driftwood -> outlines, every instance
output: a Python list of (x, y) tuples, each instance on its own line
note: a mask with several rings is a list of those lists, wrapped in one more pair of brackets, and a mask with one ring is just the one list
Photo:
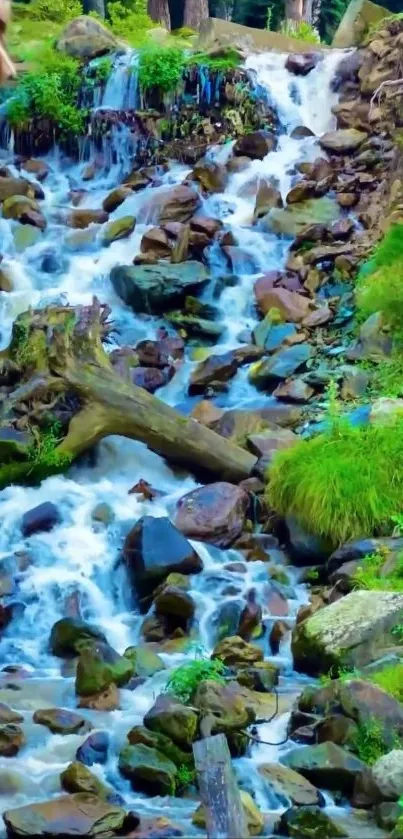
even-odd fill
[(0, 417), (0, 434), (4, 428), (28, 432), (37, 436), (50, 416), (57, 420), (62, 417), (65, 426), (50, 459), (56, 466), (72, 460), (108, 435), (120, 435), (141, 441), (171, 462), (183, 465), (192, 470), (205, 472), (214, 477), (238, 481), (248, 476), (256, 460), (252, 455), (194, 420), (184, 416), (120, 375), (113, 367), (103, 345), (112, 325), (108, 322), (109, 310), (95, 299), (90, 307), (55, 306), (22, 314), (15, 320), (10, 347), (2, 354), (3, 380), (18, 378), (18, 383), (9, 388)]
[(212, 736), (207, 736), (193, 744), (193, 751), (197, 776), (197, 780), (206, 819), (207, 834), (210, 839), (248, 839), (249, 835), (246, 820), (245, 813), (231, 763), (231, 758), (225, 734), (219, 734)]

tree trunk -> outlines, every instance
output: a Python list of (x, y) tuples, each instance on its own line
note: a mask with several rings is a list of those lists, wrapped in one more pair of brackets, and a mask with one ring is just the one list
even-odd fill
[(171, 23), (169, 7), (168, 0), (148, 0), (148, 13), (152, 20), (163, 25), (166, 29), (170, 31), (171, 27)]
[(96, 12), (103, 20), (105, 17), (105, 0), (83, 0), (83, 5), (84, 13), (87, 14), (90, 12)]
[(209, 18), (208, 0), (185, 0), (184, 21), (184, 25), (198, 31), (202, 23)]
[(298, 22), (302, 19), (303, 9), (303, 0), (286, 0), (286, 19), (292, 21)]
[[(0, 454), (5, 449), (15, 458), (18, 442), (18, 463), (12, 463), (19, 479), (45, 475), (60, 470), (104, 437), (116, 434), (138, 440), (171, 461), (216, 478), (238, 481), (248, 477), (256, 461), (252, 455), (191, 418), (187, 418), (120, 375), (113, 367), (102, 343), (110, 328), (107, 319), (110, 310), (95, 300), (90, 307), (54, 307), (26, 312), (15, 320), (10, 348), (2, 354), (2, 379), (6, 374), (14, 382), (19, 371), (20, 381), (9, 388), (0, 419)], [(64, 419), (63, 433), (49, 452), (49, 436), (43, 437), (44, 428), (60, 426), (59, 417)], [(19, 438), (21, 432), (29, 432), (37, 443), (25, 449)], [(0, 470), (0, 485), (10, 482), (7, 458)]]
[(307, 23), (312, 24), (313, 12), (313, 0), (304, 0), (303, 5), (303, 18)]

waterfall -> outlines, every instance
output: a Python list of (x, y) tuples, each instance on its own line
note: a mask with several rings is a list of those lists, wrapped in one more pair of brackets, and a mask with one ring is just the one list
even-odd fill
[(139, 107), (138, 68), (138, 53), (134, 50), (127, 50), (126, 52), (117, 55), (115, 59), (112, 71), (108, 79), (100, 104), (100, 108), (119, 111), (135, 109)]

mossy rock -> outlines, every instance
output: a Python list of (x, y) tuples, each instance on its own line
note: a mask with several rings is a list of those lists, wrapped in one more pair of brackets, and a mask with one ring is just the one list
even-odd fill
[(326, 196), (321, 198), (308, 200), (297, 204), (291, 205), (284, 209), (273, 209), (265, 218), (262, 223), (265, 228), (277, 234), (294, 238), (299, 235), (306, 225), (321, 223), (326, 225), (336, 221), (340, 215), (340, 209), (335, 200)]
[(63, 618), (55, 623), (51, 631), (50, 640), (50, 649), (53, 655), (63, 658), (73, 657), (80, 654), (83, 649), (92, 645), (96, 641), (106, 642), (106, 638), (102, 631), (96, 627), (76, 618)]
[(134, 726), (128, 733), (127, 738), (130, 745), (135, 745), (142, 744), (155, 749), (162, 754), (171, 760), (178, 768), (182, 765), (192, 768), (194, 765), (193, 753), (185, 751), (173, 743), (171, 739), (165, 735), (157, 732), (151, 731), (143, 726)]
[(143, 744), (133, 746), (129, 745), (122, 750), (119, 756), (119, 769), (123, 776), (130, 780), (133, 789), (151, 795), (174, 795), (176, 786), (176, 774), (177, 770), (175, 764), (155, 748), (151, 748)]
[(130, 647), (125, 650), (124, 657), (128, 659), (133, 663), (134, 669), (133, 675), (137, 677), (146, 678), (153, 676), (156, 673), (166, 669), (166, 667), (161, 657), (152, 650), (144, 646), (138, 646), (136, 647)]
[(69, 793), (86, 793), (97, 796), (104, 800), (108, 800), (108, 797), (113, 794), (113, 790), (108, 790), (96, 776), (81, 762), (75, 761), (68, 766), (60, 775), (61, 784), (64, 790)]
[(284, 832), (287, 835), (296, 839), (337, 839), (348, 835), (333, 819), (319, 808), (314, 806), (312, 807), (305, 806), (291, 808), (284, 813), (281, 819), (281, 826)]
[(282, 763), (305, 777), (313, 784), (323, 788), (348, 794), (352, 793), (357, 779), (365, 770), (365, 764), (349, 752), (330, 742), (325, 742), (318, 745), (295, 748), (282, 757)]
[(176, 744), (182, 748), (189, 749), (197, 736), (198, 728), (198, 716), (195, 711), (181, 703), (180, 701), (168, 694), (161, 694), (144, 718), (144, 724), (149, 730), (166, 735)]
[(114, 242), (129, 237), (134, 230), (136, 225), (136, 221), (135, 217), (129, 215), (120, 218), (108, 223), (103, 230), (102, 239), (103, 244), (107, 246)]
[(261, 662), (257, 662), (248, 667), (242, 667), (236, 668), (236, 679), (240, 685), (247, 687), (252, 690), (264, 692), (269, 692), (278, 684), (279, 678), (279, 671), (278, 667), (270, 662), (265, 661)]
[(211, 658), (217, 658), (222, 660), (225, 665), (229, 666), (242, 664), (247, 665), (263, 660), (264, 656), (263, 651), (259, 648), (245, 641), (239, 636), (234, 636), (221, 640), (215, 647)]
[(193, 705), (201, 711), (203, 716), (209, 716), (212, 721), (211, 734), (222, 733), (228, 734), (245, 729), (255, 721), (255, 713), (245, 699), (236, 681), (226, 684), (222, 684), (212, 680), (205, 680), (200, 683), (193, 698)]
[(119, 687), (124, 686), (132, 677), (134, 670), (133, 662), (119, 654), (105, 643), (99, 642), (81, 653), (78, 661), (75, 687), (77, 696), (93, 696), (103, 692), (113, 684)]

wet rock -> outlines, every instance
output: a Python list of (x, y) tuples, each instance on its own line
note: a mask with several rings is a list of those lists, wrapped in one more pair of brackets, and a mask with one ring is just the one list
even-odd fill
[(313, 131), (306, 126), (300, 125), (302, 126), (297, 126), (291, 131), (290, 137), (294, 139), (300, 139), (308, 137), (315, 136)]
[(262, 609), (259, 603), (256, 602), (256, 589), (251, 589), (247, 594), (246, 599), (246, 603), (240, 615), (238, 630), (236, 634), (245, 640), (250, 641), (256, 631), (261, 627), (262, 617)]
[(25, 739), (23, 731), (18, 725), (10, 723), (6, 724), (0, 726), (0, 756), (5, 757), (14, 757), (25, 744)]
[(125, 823), (126, 813), (123, 808), (106, 803), (98, 797), (81, 793), (64, 796), (47, 801), (39, 802), (4, 811), (3, 818), (6, 826), (7, 836), (11, 839), (22, 839), (28, 837), (63, 839), (68, 836), (76, 836), (82, 839), (93, 837), (102, 837), (102, 839), (111, 839), (119, 834)]
[(360, 197), (358, 193), (350, 192), (345, 192), (343, 193), (337, 193), (336, 199), (339, 205), (344, 209), (348, 209), (354, 207), (358, 202)]
[(129, 779), (133, 789), (153, 796), (158, 795), (175, 795), (176, 765), (160, 752), (143, 744), (126, 746), (119, 754), (119, 769), (123, 776)]
[(293, 634), (292, 649), (296, 670), (316, 675), (321, 672), (327, 672), (332, 666), (336, 669), (342, 667), (351, 669), (362, 666), (374, 660), (382, 649), (394, 644), (392, 629), (403, 618), (403, 595), (389, 592), (359, 590), (352, 592), (345, 597), (333, 603), (298, 625)]
[(163, 312), (184, 300), (185, 296), (201, 289), (208, 280), (206, 269), (200, 263), (189, 261), (179, 265), (175, 265), (166, 263), (154, 265), (134, 266), (117, 266), (113, 268), (110, 276), (112, 284), (118, 296), (136, 312), (154, 313)]
[(226, 666), (241, 665), (248, 666), (263, 661), (264, 655), (262, 650), (254, 645), (247, 642), (238, 636), (232, 636), (224, 639), (216, 645), (212, 654), (212, 658), (219, 658)]
[(26, 196), (29, 198), (35, 198), (35, 188), (28, 180), (11, 177), (2, 177), (0, 180), (0, 203), (3, 202), (9, 198), (15, 196)]
[(118, 687), (112, 682), (108, 687), (101, 691), (90, 695), (80, 696), (77, 704), (79, 708), (85, 708), (90, 710), (103, 711), (112, 711), (120, 708), (120, 699)]
[(312, 181), (303, 180), (294, 185), (287, 194), (286, 199), (287, 205), (298, 204), (306, 200), (314, 197), (316, 190), (316, 183)]
[(156, 673), (166, 669), (166, 665), (160, 656), (156, 654), (153, 650), (145, 646), (137, 646), (135, 647), (130, 647), (125, 651), (124, 656), (132, 662), (134, 667), (133, 676), (144, 678), (148, 678), (152, 676)]
[(197, 366), (191, 375), (188, 390), (190, 394), (203, 393), (207, 387), (215, 382), (226, 382), (236, 374), (238, 367), (238, 362), (232, 351), (220, 355), (211, 355)]
[(91, 734), (77, 750), (76, 755), (76, 760), (87, 766), (91, 766), (97, 763), (102, 765), (106, 763), (108, 758), (109, 737), (107, 733), (100, 731)]
[[(240, 796), (242, 805), (245, 813), (248, 831), (250, 836), (259, 836), (263, 831), (265, 824), (265, 820), (263, 815), (260, 811), (250, 794), (243, 790), (240, 790)], [(205, 811), (203, 805), (200, 804), (194, 812), (192, 816), (192, 822), (197, 828), (206, 829), (206, 824)]]
[(157, 222), (162, 226), (172, 221), (186, 223), (190, 221), (200, 206), (200, 198), (196, 191), (190, 187), (185, 185), (171, 187), (165, 191), (158, 191), (158, 194), (150, 198), (149, 202), (144, 205), (140, 213), (139, 218), (140, 222), (151, 220)]
[(50, 637), (50, 649), (53, 655), (58, 656), (62, 658), (73, 657), (79, 654), (83, 649), (92, 645), (96, 641), (106, 642), (106, 638), (102, 631), (96, 627), (86, 623), (77, 618), (72, 618), (68, 617), (60, 620), (55, 623), (52, 629)]
[(327, 789), (342, 792), (348, 794), (352, 793), (356, 779), (364, 772), (365, 764), (349, 752), (329, 742), (313, 746), (309, 746), (292, 750), (282, 757), (282, 764), (300, 773), (312, 783)]
[(23, 721), (24, 717), (17, 712), (12, 710), (9, 706), (1, 702), (0, 705), (0, 725), (4, 726), (10, 723), (18, 723)]
[(149, 730), (169, 737), (173, 742), (181, 748), (189, 750), (197, 735), (198, 727), (198, 716), (195, 711), (183, 704), (174, 697), (168, 694), (161, 694), (157, 698), (153, 706), (144, 717), (144, 724)]
[(263, 764), (259, 766), (259, 773), (268, 785), (272, 793), (284, 804), (289, 801), (297, 807), (324, 805), (324, 798), (321, 792), (314, 786), (302, 775), (290, 768), (277, 763), (275, 764)]
[(279, 679), (279, 672), (277, 667), (269, 662), (265, 661), (261, 662), (257, 662), (251, 666), (247, 667), (236, 667), (235, 678), (239, 684), (248, 688), (253, 691), (262, 692), (271, 692), (278, 683)]
[(337, 839), (337, 837), (346, 837), (349, 835), (328, 815), (317, 807), (311, 807), (304, 806), (300, 807), (292, 807), (284, 813), (281, 818), (281, 832), (288, 836), (298, 839)]
[(134, 726), (128, 733), (127, 738), (130, 744), (134, 746), (142, 744), (150, 748), (153, 748), (173, 762), (177, 768), (184, 765), (192, 769), (194, 765), (193, 758), (193, 754), (183, 750), (173, 743), (171, 739), (165, 735), (148, 729), (143, 726)]
[(378, 759), (371, 769), (371, 775), (372, 781), (379, 796), (382, 800), (389, 801), (399, 801), (403, 787), (403, 750), (395, 749)]
[(273, 386), (280, 381), (286, 379), (305, 366), (311, 355), (311, 345), (304, 343), (283, 349), (281, 349), (269, 358), (263, 359), (252, 366), (249, 371), (249, 379), (256, 387), (263, 388)]
[(107, 246), (116, 241), (129, 237), (134, 230), (136, 225), (136, 219), (132, 216), (128, 215), (115, 220), (108, 223), (103, 230), (102, 239), (103, 244)]
[(254, 160), (258, 159), (263, 160), (266, 155), (275, 149), (277, 144), (275, 136), (270, 131), (260, 130), (241, 136), (236, 142), (233, 149), (234, 156), (246, 156)]
[(80, 696), (92, 696), (103, 692), (111, 685), (122, 686), (128, 682), (133, 674), (133, 662), (120, 655), (106, 643), (98, 641), (89, 648), (82, 651), (78, 660), (75, 686), (76, 694)]
[(289, 608), (287, 599), (272, 581), (265, 589), (264, 592), (266, 607), (271, 616), (282, 617), (287, 616), (289, 612)]
[(230, 734), (245, 728), (252, 724), (256, 718), (253, 710), (246, 702), (237, 682), (230, 682), (224, 685), (210, 679), (200, 683), (192, 699), (193, 705), (200, 710), (202, 717), (208, 716), (211, 727), (211, 734), (221, 733)]
[(307, 317), (310, 311), (310, 303), (309, 299), (298, 293), (282, 288), (274, 288), (263, 290), (259, 285), (258, 292), (259, 297), (257, 301), (260, 309), (265, 315), (272, 309), (277, 309), (286, 321), (298, 322)]
[(340, 210), (335, 200), (329, 197), (326, 196), (318, 198), (313, 198), (297, 204), (288, 205), (285, 209), (274, 209), (267, 215), (262, 223), (264, 227), (277, 234), (294, 238), (299, 235), (306, 225), (317, 224), (329, 224), (335, 221), (339, 218)]
[(92, 224), (103, 224), (108, 221), (108, 214), (104, 210), (96, 209), (76, 209), (71, 211), (66, 218), (66, 222), (69, 227), (76, 229), (84, 229), (88, 227)]
[(265, 317), (253, 330), (253, 338), (257, 346), (264, 348), (269, 353), (275, 352), (279, 349), (298, 333), (294, 324), (289, 323), (273, 324), (270, 312)]
[(263, 217), (274, 208), (283, 208), (283, 202), (280, 191), (268, 181), (264, 179), (260, 179), (255, 203), (254, 214), (254, 220), (256, 221)]
[(290, 630), (290, 626), (284, 621), (280, 620), (276, 620), (273, 624), (270, 634), (269, 639), (270, 648), (273, 655), (277, 655), (279, 653), (282, 642), (286, 639), (289, 634)]
[(340, 129), (335, 131), (331, 131), (323, 135), (319, 141), (321, 147), (330, 152), (343, 154), (352, 152), (359, 148), (367, 138), (367, 133), (353, 128), (346, 129)]
[(142, 237), (140, 248), (142, 253), (146, 254), (151, 253), (157, 259), (170, 259), (172, 252), (172, 245), (166, 232), (158, 227), (152, 227)]
[[(95, 506), (91, 512), (91, 517), (92, 521), (102, 524), (106, 526), (110, 525), (114, 520), (115, 516), (113, 511), (111, 507), (106, 503), (101, 502)], [(101, 640), (105, 640), (104, 638)]]
[(224, 192), (228, 179), (228, 174), (224, 166), (216, 162), (205, 160), (200, 160), (193, 169), (193, 179), (200, 183), (202, 189), (208, 193), (220, 193)]
[(175, 523), (179, 530), (190, 538), (210, 543), (222, 547), (227, 547), (239, 536), (243, 529), (249, 504), (249, 499), (247, 493), (237, 486), (224, 482), (217, 482), (194, 490), (182, 497), (178, 503), (175, 518)]
[(55, 526), (61, 522), (61, 517), (58, 508), (51, 502), (45, 502), (29, 510), (22, 516), (21, 529), (22, 535), (26, 538), (38, 533), (51, 531)]
[(17, 220), (23, 225), (27, 224), (42, 230), (46, 229), (46, 220), (40, 210), (37, 202), (33, 199), (23, 195), (14, 195), (4, 200), (2, 207), (2, 214), (4, 218), (9, 219)]
[(172, 377), (174, 373), (174, 369), (169, 367), (163, 370), (145, 367), (135, 367), (132, 371), (131, 380), (136, 386), (144, 389), (151, 394), (155, 393), (158, 389), (166, 385)]
[(285, 399), (283, 400), (299, 403), (307, 403), (314, 393), (314, 391), (302, 378), (298, 378), (279, 385), (273, 392), (273, 396), (279, 399)]
[(148, 597), (153, 591), (172, 571), (187, 575), (200, 572), (203, 567), (202, 561), (185, 537), (167, 518), (157, 518), (146, 516), (139, 520), (127, 536), (123, 548), (123, 555), (128, 571), (131, 582), (139, 597)]
[(111, 191), (106, 197), (103, 202), (102, 206), (104, 211), (109, 214), (114, 212), (127, 198), (132, 197), (133, 193), (129, 187), (124, 186), (120, 186)]
[(155, 613), (160, 617), (167, 618), (171, 627), (182, 627), (186, 629), (189, 622), (193, 619), (195, 611), (195, 605), (191, 596), (185, 591), (178, 586), (168, 585), (154, 598)]
[(106, 787), (99, 780), (83, 763), (77, 761), (72, 763), (61, 773), (60, 778), (62, 788), (69, 793), (85, 793), (96, 796), (104, 800), (108, 800), (108, 798), (114, 795), (113, 790)]
[(79, 715), (65, 709), (54, 708), (35, 711), (33, 718), (34, 723), (47, 727), (52, 733), (65, 735), (83, 733), (91, 729), (91, 725), (87, 720)]
[(26, 159), (22, 164), (22, 169), (23, 169), (30, 174), (33, 174), (41, 183), (46, 179), (48, 175), (50, 170), (48, 164), (44, 162), (46, 161), (34, 159)]
[(199, 422), (207, 427), (211, 427), (214, 423), (220, 419), (223, 414), (223, 410), (217, 407), (214, 403), (207, 399), (203, 399), (192, 409), (191, 416)]
[(294, 405), (289, 404), (287, 405), (273, 400), (273, 404), (269, 407), (255, 410), (256, 411), (230, 410), (225, 412), (222, 417), (211, 426), (216, 432), (240, 446), (244, 446), (251, 434), (259, 433), (267, 429), (273, 429), (273, 426), (286, 427), (296, 425), (301, 417), (301, 409)]
[(278, 450), (288, 448), (298, 442), (298, 436), (288, 429), (283, 429), (279, 427), (273, 427), (273, 429), (268, 429), (260, 433), (249, 435), (247, 442), (249, 450), (258, 457), (271, 456)]
[(220, 220), (201, 215), (195, 215), (190, 221), (190, 229), (195, 233), (204, 234), (208, 240), (213, 239), (222, 227), (222, 223)]
[(74, 230), (67, 233), (64, 238), (64, 241), (69, 250), (73, 252), (78, 252), (91, 250), (95, 250), (95, 248), (99, 226), (95, 225), (90, 228)]
[(329, 322), (333, 317), (333, 313), (331, 309), (326, 305), (325, 305), (311, 312), (302, 322), (302, 326), (309, 329), (318, 328), (316, 327), (322, 326)]
[(287, 70), (291, 73), (298, 76), (307, 76), (316, 66), (320, 57), (320, 53), (307, 53), (299, 54), (293, 53), (288, 56), (285, 65)]
[(117, 40), (109, 29), (107, 29), (100, 21), (88, 16), (82, 16), (75, 18), (64, 27), (59, 37), (57, 44), (57, 50), (70, 56), (82, 60), (89, 60), (104, 55), (117, 49), (119, 45)]

